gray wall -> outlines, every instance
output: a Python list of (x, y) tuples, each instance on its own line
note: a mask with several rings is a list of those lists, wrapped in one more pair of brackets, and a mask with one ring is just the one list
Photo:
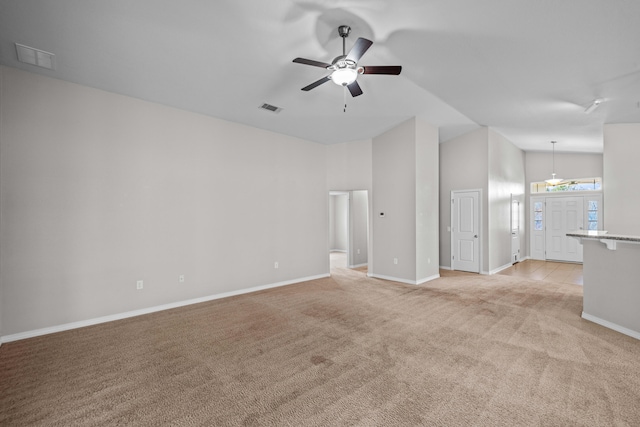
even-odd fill
[[(562, 153), (556, 152), (555, 157), (555, 168), (557, 176), (562, 179), (579, 178), (588, 178), (603, 177), (603, 187), (606, 186), (603, 171), (603, 155), (592, 153)], [(536, 182), (542, 182), (547, 179), (551, 178), (553, 158), (552, 152), (527, 152), (525, 156), (526, 181), (525, 190), (526, 198), (525, 196), (526, 208), (525, 217), (527, 230), (525, 252), (521, 252), (530, 257), (530, 238), (529, 234), (531, 183)], [(607, 206), (607, 200), (604, 200), (604, 208), (606, 212)], [(606, 220), (606, 213), (603, 218)]]
[[(590, 319), (602, 324), (601, 320), (610, 322), (619, 327), (625, 328), (629, 331), (622, 331), (637, 338), (640, 336), (640, 312), (637, 307), (640, 300), (640, 286), (638, 286), (638, 277), (640, 277), (640, 245), (621, 242), (617, 242), (617, 250), (610, 250), (602, 243), (596, 240), (583, 239), (584, 249), (584, 292), (583, 315), (593, 316), (598, 319)], [(604, 325), (608, 327), (613, 325)]]
[[(482, 222), (481, 229), (481, 273), (491, 273), (509, 264), (511, 260), (511, 237), (510, 222), (512, 194), (522, 196), (525, 191), (525, 156), (523, 151), (518, 148), (505, 138), (490, 128), (484, 127), (441, 144), (440, 152), (440, 265), (451, 268), (451, 233), (449, 229), (451, 221), (450, 195), (451, 191), (462, 190), (481, 189)], [(525, 236), (521, 240), (521, 253), (524, 254)]]
[[(0, 273), (2, 336), (236, 290), (328, 274), (328, 208), (326, 168), (322, 161), (326, 146), (7, 68), (2, 67), (0, 191), (2, 269)], [(144, 280), (144, 290), (136, 290), (136, 280)], [(186, 283), (177, 283), (180, 274), (185, 275)]]
[(349, 266), (360, 266), (368, 263), (368, 251), (369, 229), (368, 225), (369, 221), (368, 192), (367, 190), (350, 191), (350, 238), (351, 244), (350, 248), (349, 261)]
[(330, 195), (330, 249), (338, 251), (347, 251), (348, 247), (349, 217), (349, 194), (343, 194), (339, 195)]
[(4, 238), (2, 233), (3, 213), (3, 196), (5, 184), (2, 178), (2, 161), (4, 149), (2, 126), (2, 108), (4, 96), (4, 77), (5, 67), (0, 66), (0, 347), (2, 344), (2, 336), (4, 335), (3, 320), (3, 308), (4, 304), (3, 291), (3, 283), (2, 276), (3, 266), (5, 263), (2, 249), (1, 240)]
[[(483, 127), (441, 144), (439, 156), (440, 162), (440, 186), (439, 201), (440, 221), (439, 225), (440, 231), (440, 241), (439, 245), (440, 257), (440, 265), (447, 268), (451, 268), (451, 233), (448, 228), (451, 224), (451, 191), (459, 190), (478, 189), (482, 190), (482, 248), (483, 253), (488, 253), (488, 238), (484, 235), (488, 225), (488, 216), (486, 199), (488, 191), (488, 127)], [(486, 270), (488, 266), (488, 257), (483, 257), (483, 265), (480, 270)]]
[(637, 218), (640, 211), (640, 197), (638, 197), (638, 188), (640, 188), (640, 173), (638, 173), (638, 166), (640, 159), (640, 124), (612, 124), (605, 125), (604, 132), (603, 179), (605, 188), (604, 207), (604, 229), (612, 233), (632, 235), (640, 235), (640, 223)]
[[(594, 177), (603, 177), (603, 155), (592, 153), (562, 153), (556, 152), (555, 157), (555, 166), (557, 177), (564, 179)], [(528, 194), (530, 191), (530, 184), (533, 182), (541, 182), (547, 179), (551, 178), (553, 157), (551, 152), (526, 152), (526, 189)]]
[[(420, 117), (416, 117), (405, 122), (373, 139), (373, 232), (372, 275), (412, 283), (420, 283), (438, 276), (438, 255), (437, 246), (438, 224), (438, 139), (437, 130)], [(394, 259), (399, 260), (396, 265)]]
[[(415, 119), (411, 119), (373, 139), (373, 221), (372, 226), (374, 236), (372, 258), (372, 274), (387, 277), (392, 277), (407, 281), (415, 281), (416, 267), (415, 245), (416, 240), (415, 227), (416, 222), (415, 209), (416, 181), (415, 163), (416, 159), (415, 144)], [(398, 264), (394, 264), (394, 258), (398, 259)], [(384, 217), (378, 216), (382, 212)]]
[[(489, 167), (488, 202), (488, 242), (489, 246), (488, 257), (488, 273), (512, 264), (511, 229), (511, 195), (524, 199), (525, 189), (525, 153), (501, 135), (489, 128), (488, 137), (488, 156)], [(520, 253), (524, 255), (526, 251), (526, 227), (521, 223)]]
[(432, 125), (422, 115), (415, 118), (416, 124), (416, 245), (417, 270), (416, 275), (418, 281), (439, 276), (439, 211), (438, 207), (439, 197), (439, 156), (438, 129)]
[[(364, 140), (330, 145), (326, 147), (327, 189), (338, 191), (347, 191), (351, 192), (352, 218), (356, 218), (356, 224), (352, 224), (351, 230), (353, 243), (350, 256), (350, 263), (353, 265), (370, 264), (371, 243), (373, 239), (371, 225), (372, 193), (372, 140)], [(360, 254), (356, 253), (360, 248)]]
[(372, 154), (372, 140), (364, 140), (326, 146), (326, 170), (327, 188), (330, 190), (340, 191), (361, 190), (368, 190), (370, 195), (372, 188), (372, 169), (373, 165)]

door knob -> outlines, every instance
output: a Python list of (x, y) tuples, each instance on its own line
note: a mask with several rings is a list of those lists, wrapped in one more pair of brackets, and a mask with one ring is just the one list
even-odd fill
[(475, 236), (474, 234), (474, 238), (478, 238), (478, 237), (477, 233)]

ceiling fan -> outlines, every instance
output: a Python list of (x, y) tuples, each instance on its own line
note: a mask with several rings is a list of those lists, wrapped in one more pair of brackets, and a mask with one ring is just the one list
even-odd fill
[(360, 96), (363, 92), (356, 79), (359, 74), (372, 74), (399, 75), (402, 68), (401, 66), (358, 66), (358, 61), (371, 46), (373, 42), (364, 38), (358, 38), (350, 51), (346, 53), (345, 46), (346, 40), (351, 30), (349, 26), (343, 25), (338, 28), (338, 32), (343, 41), (343, 54), (335, 58), (331, 64), (319, 61), (302, 58), (295, 58), (292, 62), (324, 68), (332, 73), (302, 88), (303, 91), (308, 91), (325, 83), (330, 80), (336, 84), (347, 88), (353, 97)]

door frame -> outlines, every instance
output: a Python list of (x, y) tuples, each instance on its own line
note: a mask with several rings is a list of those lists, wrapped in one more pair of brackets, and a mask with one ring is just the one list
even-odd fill
[[(515, 194), (511, 193), (510, 214), (510, 219), (511, 251), (511, 262), (514, 264), (521, 261), (522, 257), (522, 235), (523, 223), (522, 219), (524, 215), (523, 214), (525, 203), (524, 198), (524, 194)], [(514, 203), (517, 203), (517, 219), (517, 230), (518, 246), (517, 253), (514, 253), (513, 247), (514, 225), (514, 212), (513, 207)]]
[[(483, 222), (482, 193), (482, 188), (478, 189), (452, 190), (450, 195), (451, 203), (453, 205), (454, 195), (458, 193), (478, 192), (477, 214), (478, 220), (478, 259), (479, 265), (478, 270), (478, 274), (482, 274), (483, 260)], [(450, 208), (450, 223), (449, 227), (450, 235), (450, 258), (451, 270), (455, 270), (454, 261), (455, 248), (454, 241), (454, 232), (451, 230), (454, 223), (454, 209)]]
[[(347, 210), (346, 236), (347, 250), (346, 248), (347, 262), (346, 267), (350, 269), (361, 267), (367, 265), (369, 271), (371, 270), (372, 250), (371, 239), (372, 241), (371, 228), (371, 201), (370, 190), (330, 190), (328, 193), (328, 200), (327, 205), (331, 206), (331, 196), (347, 196), (347, 201), (346, 212)], [(355, 218), (353, 205), (355, 192), (364, 192), (366, 196), (366, 211), (364, 217), (358, 217), (359, 222), (364, 220), (366, 241), (366, 256), (367, 262), (360, 264), (355, 263), (356, 256), (360, 253), (354, 253), (354, 249), (357, 247), (354, 241), (355, 226), (354, 222)], [(331, 272), (330, 257), (331, 248), (330, 241), (330, 236), (328, 236), (327, 243), (327, 255), (328, 271)], [(327, 211), (328, 215), (327, 219), (329, 232), (331, 232), (331, 212)]]

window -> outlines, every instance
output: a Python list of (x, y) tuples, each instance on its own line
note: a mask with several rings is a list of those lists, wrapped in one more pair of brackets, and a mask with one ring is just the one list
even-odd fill
[(543, 202), (534, 202), (534, 230), (537, 231), (542, 231), (543, 229)]
[(588, 230), (598, 230), (598, 200), (589, 200), (588, 203), (588, 212), (587, 210), (588, 218), (587, 217), (588, 224)]
[(583, 178), (579, 179), (568, 179), (563, 181), (556, 185), (551, 185), (545, 182), (539, 182), (531, 183), (531, 193), (558, 192), (594, 191), (598, 191), (601, 190), (601, 178)]

